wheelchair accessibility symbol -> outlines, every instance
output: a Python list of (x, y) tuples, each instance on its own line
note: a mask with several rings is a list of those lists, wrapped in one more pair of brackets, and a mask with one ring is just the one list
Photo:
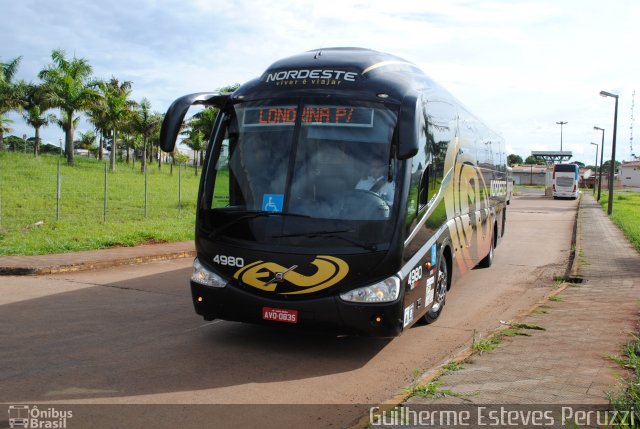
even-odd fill
[(263, 197), (262, 210), (269, 212), (282, 212), (283, 207), (284, 195), (282, 194), (264, 194)]

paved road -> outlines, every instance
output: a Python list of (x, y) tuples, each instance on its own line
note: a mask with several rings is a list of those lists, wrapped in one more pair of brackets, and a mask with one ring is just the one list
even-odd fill
[[(540, 190), (528, 190), (514, 199), (508, 210), (507, 235), (497, 249), (495, 263), (490, 269), (474, 270), (454, 284), (441, 319), (431, 326), (417, 326), (393, 340), (312, 335), (222, 321), (204, 322), (193, 313), (188, 290), (189, 260), (176, 260), (97, 271), (34, 277), (3, 277), (0, 289), (0, 401), (8, 403), (20, 402), (174, 404), (366, 404), (383, 402), (409, 384), (415, 371), (425, 371), (446, 361), (450, 356), (470, 346), (473, 336), (483, 335), (525, 311), (549, 292), (553, 276), (565, 274), (576, 213), (576, 201), (556, 201), (540, 196)], [(317, 419), (314, 409), (298, 410), (297, 419), (341, 426), (357, 418), (360, 408), (343, 409)], [(264, 408), (255, 418), (264, 418)]]

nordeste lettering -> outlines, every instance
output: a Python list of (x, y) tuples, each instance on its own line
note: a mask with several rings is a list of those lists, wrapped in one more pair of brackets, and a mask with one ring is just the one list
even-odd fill
[(313, 79), (333, 79), (340, 80), (340, 79), (351, 82), (355, 82), (357, 75), (355, 72), (347, 72), (343, 70), (329, 70), (315, 69), (311, 70), (307, 69), (301, 69), (297, 70), (292, 70), (269, 73), (264, 82), (270, 82), (286, 80)]

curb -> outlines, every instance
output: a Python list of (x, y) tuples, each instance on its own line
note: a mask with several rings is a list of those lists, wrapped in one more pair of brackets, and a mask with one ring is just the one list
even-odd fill
[(577, 209), (573, 229), (571, 243), (571, 250), (568, 265), (565, 274), (565, 279), (575, 279), (579, 276), (576, 274), (578, 273), (579, 263), (576, 262), (576, 256), (580, 254), (580, 239), (581, 235), (580, 214), (581, 207), (583, 199), (583, 195), (580, 191), (577, 203)]
[(106, 268), (124, 265), (130, 265), (148, 262), (177, 259), (191, 257), (195, 257), (196, 253), (194, 249), (193, 251), (183, 251), (155, 254), (100, 260), (77, 262), (66, 264), (42, 266), (0, 266), (0, 276), (14, 276), (37, 275), (53, 274), (69, 272), (74, 272)]

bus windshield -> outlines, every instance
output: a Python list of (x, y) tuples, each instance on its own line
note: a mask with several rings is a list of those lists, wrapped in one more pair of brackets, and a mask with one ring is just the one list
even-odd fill
[(556, 164), (554, 167), (556, 172), (568, 173), (572, 173), (575, 175), (578, 171), (578, 166), (575, 164)]
[(323, 247), (373, 250), (382, 249), (389, 241), (393, 230), (392, 213), (397, 209), (396, 162), (391, 153), (391, 144), (398, 113), (378, 104), (351, 102), (346, 104), (311, 101), (290, 103), (268, 100), (235, 104), (225, 115), (210, 162), (199, 218), (200, 226), (218, 238), (264, 243), (270, 246)]

